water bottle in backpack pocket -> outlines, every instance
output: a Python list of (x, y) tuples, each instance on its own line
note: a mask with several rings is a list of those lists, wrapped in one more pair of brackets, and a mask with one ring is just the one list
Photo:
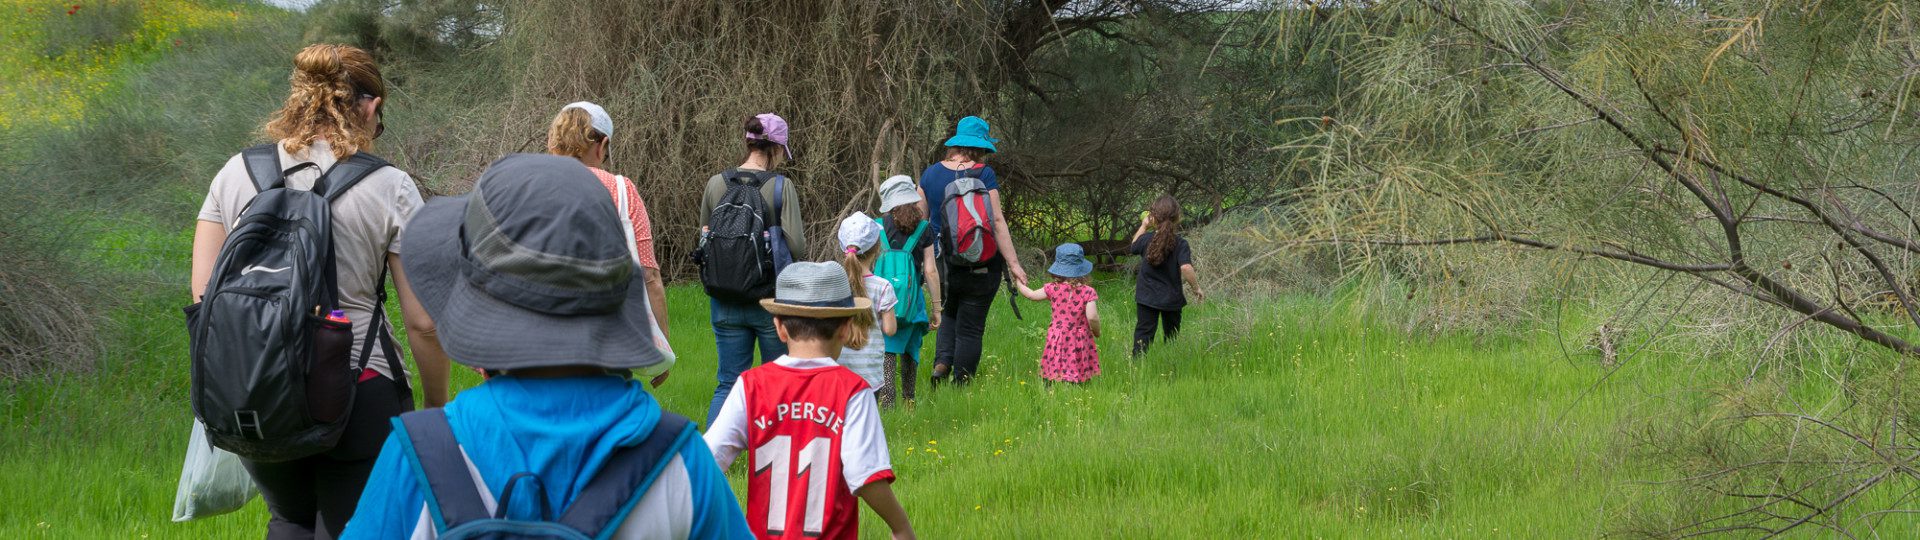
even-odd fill
[(307, 373), (306, 396), (309, 415), (313, 421), (330, 424), (345, 419), (361, 369), (352, 364), (351, 355), (354, 339), (351, 323), (340, 310), (335, 310), (327, 317), (309, 316), (309, 324), (313, 325), (313, 342), (310, 366)]

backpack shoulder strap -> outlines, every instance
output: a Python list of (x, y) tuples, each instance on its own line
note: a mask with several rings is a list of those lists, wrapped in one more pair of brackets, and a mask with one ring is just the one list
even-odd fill
[(382, 350), (387, 364), (391, 372), (396, 390), (403, 399), (403, 411), (413, 411), (412, 393), (404, 360), (399, 352), (387, 322), (384, 304), (386, 299), (387, 281), (389, 266), (385, 259), (386, 249), (383, 249), (379, 272), (375, 282), (376, 296), (368, 337), (363, 345), (358, 366), (360, 370), (365, 370), (371, 359), (371, 353), (377, 341)]
[(466, 459), (453, 435), (443, 409), (436, 408), (403, 414), (393, 421), (406, 436), (400, 439), (404, 450), (412, 460), (419, 483), (423, 486), (428, 508), (438, 532), (444, 532), (460, 524), (490, 517), (466, 463)]
[(628, 193), (632, 186), (631, 182), (627, 177), (615, 175), (615, 186), (617, 207), (625, 244), (632, 259), (638, 264), (640, 260), (635, 229), (636, 225), (631, 218), (632, 202)]
[(923, 220), (917, 224), (912, 234), (905, 239), (901, 248), (894, 248), (887, 233), (888, 228), (885, 221), (875, 220), (880, 222), (880, 241), (883, 248), (889, 251), (902, 251), (911, 252), (917, 247), (920, 240), (930, 228), (930, 222)]
[(617, 207), (623, 219), (630, 212), (631, 204), (627, 193), (628, 189), (631, 184), (630, 180), (623, 176), (615, 175), (615, 186)]
[(277, 143), (267, 143), (247, 148), (241, 154), (243, 163), (251, 181), (258, 191), (263, 192), (284, 186), (284, 175), (280, 163)]
[(605, 538), (618, 530), (632, 510), (645, 495), (655, 480), (681, 448), (693, 437), (691, 422), (685, 417), (662, 410), (660, 418), (651, 434), (637, 445), (618, 449), (575, 498), (558, 522), (594, 538)]
[[(783, 175), (776, 175), (772, 180), (773, 184), (773, 199), (770, 204), (771, 214), (771, 219), (778, 219), (782, 217), (782, 213), (784, 198), (784, 187), (786, 183), (786, 177)], [(769, 224), (777, 225), (777, 222), (769, 220)]]
[(387, 161), (371, 154), (359, 152), (337, 163), (320, 179), (316, 183), (313, 190), (330, 201), (335, 200), (372, 173), (390, 165)]
[(915, 248), (925, 232), (929, 229), (930, 222), (923, 220), (916, 226), (915, 232), (906, 240), (906, 249), (911, 250)]

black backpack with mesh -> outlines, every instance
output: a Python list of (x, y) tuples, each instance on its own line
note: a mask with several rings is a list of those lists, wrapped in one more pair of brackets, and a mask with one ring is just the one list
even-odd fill
[(771, 210), (760, 190), (766, 181), (782, 182), (785, 178), (777, 176), (769, 180), (754, 172), (734, 170), (724, 173), (726, 189), (718, 205), (710, 210), (707, 229), (703, 234), (696, 252), (703, 287), (710, 297), (735, 303), (754, 303), (773, 296), (775, 277), (785, 261), (778, 261), (781, 251), (776, 244), (784, 242), (777, 224), (779, 211), (777, 202)]

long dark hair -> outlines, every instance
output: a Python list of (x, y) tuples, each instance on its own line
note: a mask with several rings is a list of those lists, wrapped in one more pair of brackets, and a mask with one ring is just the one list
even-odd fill
[(1146, 250), (1146, 261), (1153, 265), (1161, 264), (1172, 252), (1178, 239), (1181, 211), (1178, 201), (1172, 195), (1162, 195), (1150, 205), (1149, 210), (1155, 229), (1155, 233)]

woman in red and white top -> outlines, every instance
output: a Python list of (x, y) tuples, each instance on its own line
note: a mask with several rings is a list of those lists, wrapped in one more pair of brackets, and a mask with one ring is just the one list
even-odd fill
[(664, 285), (655, 253), (651, 222), (644, 201), (631, 180), (601, 169), (610, 157), (611, 134), (614, 128), (610, 117), (603, 108), (593, 103), (582, 101), (565, 105), (550, 124), (547, 153), (577, 158), (594, 173), (616, 201), (620, 201), (625, 190), (627, 219), (631, 222), (637, 262), (645, 269), (645, 286), (653, 318), (664, 334), (668, 329)]

